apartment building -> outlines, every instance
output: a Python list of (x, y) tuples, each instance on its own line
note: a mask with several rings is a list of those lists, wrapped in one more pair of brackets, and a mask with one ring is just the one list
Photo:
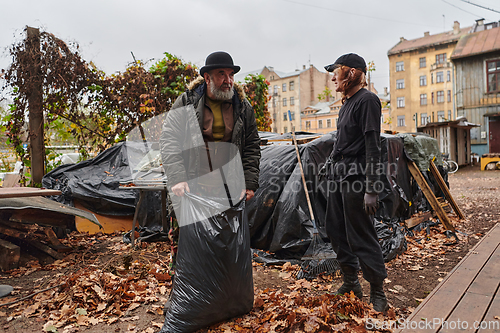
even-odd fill
[(390, 66), (391, 116), (391, 130), (399, 132), (416, 132), (418, 126), (424, 126), (428, 123), (456, 119), (456, 114), (454, 104), (453, 65), (450, 59), (458, 40), (471, 31), (471, 27), (461, 29), (459, 22), (455, 21), (451, 31), (433, 35), (425, 32), (423, 37), (410, 40), (401, 37), (400, 42), (388, 51), (388, 55)]
[[(270, 82), (269, 93), (271, 98), (269, 102), (268, 109), (272, 118), (272, 131), (278, 133), (291, 132), (290, 121), (288, 117), (288, 109), (291, 113), (293, 126), (296, 131), (303, 130), (307, 130), (301, 124), (301, 112), (306, 106), (313, 105), (319, 102), (318, 95), (324, 92), (326, 87), (333, 91), (333, 83), (329, 73), (320, 71), (311, 64), (309, 67), (303, 66), (302, 70), (296, 70), (290, 73), (285, 73), (277, 71), (272, 67), (268, 66), (264, 67), (260, 73)], [(334, 98), (327, 97), (327, 101), (338, 99), (339, 93), (333, 92)]]
[[(325, 134), (337, 130), (338, 119), (341, 106), (342, 108), (341, 98), (331, 102), (319, 102), (314, 105), (308, 106), (302, 110), (301, 117), (301, 127), (303, 131)], [(389, 130), (390, 126), (390, 96), (386, 88), (384, 88), (384, 93), (380, 94), (379, 95), (372, 82), (371, 85), (371, 91), (375, 93), (379, 98), (382, 106), (381, 123), (381, 131)]]

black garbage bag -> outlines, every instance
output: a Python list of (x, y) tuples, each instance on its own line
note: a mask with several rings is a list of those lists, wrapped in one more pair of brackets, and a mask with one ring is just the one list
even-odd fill
[[(166, 309), (165, 321), (160, 333), (191, 332), (203, 327), (249, 312), (252, 308), (254, 296), (250, 242), (248, 222), (245, 211), (244, 199), (227, 210), (223, 210), (217, 201), (201, 197), (187, 192), (182, 198), (179, 242), (175, 278), (172, 290)], [(218, 209), (224, 213), (213, 214)], [(185, 221), (198, 221), (186, 224)]]
[(374, 220), (374, 225), (379, 239), (379, 243), (381, 247), (383, 253), (384, 261), (388, 262), (395, 258), (396, 256), (405, 252), (407, 248), (407, 243), (405, 235), (404, 227), (399, 226), (397, 222), (395, 221), (377, 222), (379, 221)]

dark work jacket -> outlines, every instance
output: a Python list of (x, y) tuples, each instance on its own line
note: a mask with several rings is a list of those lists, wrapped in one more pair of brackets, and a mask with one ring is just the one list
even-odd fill
[[(167, 184), (169, 188), (180, 182), (184, 182), (199, 176), (195, 173), (200, 169), (200, 149), (183, 150), (180, 145), (185, 143), (179, 142), (180, 137), (191, 130), (181, 126), (190, 126), (197, 122), (201, 131), (203, 127), (203, 117), (205, 105), (206, 84), (204, 78), (200, 77), (189, 85), (188, 90), (180, 96), (177, 99), (169, 112), (174, 112), (179, 108), (190, 105), (194, 107), (196, 119), (192, 121), (190, 125), (180, 125), (176, 122), (170, 122), (168, 117), (163, 126), (160, 142), (161, 154), (164, 168), (167, 175)], [(241, 87), (235, 84), (234, 89), (235, 93), (232, 99), (234, 123), (232, 133), (231, 142), (239, 151), (242, 161), (246, 189), (255, 191), (258, 187), (259, 173), (259, 166), (261, 154), (260, 149), (260, 142), (253, 108), (247, 100)], [(187, 136), (186, 140), (196, 140)]]

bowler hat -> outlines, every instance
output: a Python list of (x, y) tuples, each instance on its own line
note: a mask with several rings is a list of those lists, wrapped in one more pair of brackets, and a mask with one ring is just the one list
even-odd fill
[(226, 52), (220, 51), (209, 54), (206, 59), (205, 64), (200, 70), (200, 73), (202, 76), (207, 72), (213, 69), (220, 68), (230, 68), (234, 70), (234, 73), (236, 73), (240, 70), (240, 66), (234, 65), (232, 57)]
[(366, 63), (364, 59), (360, 56), (354, 53), (348, 53), (350, 54), (345, 54), (339, 57), (335, 62), (335, 63), (328, 65), (323, 68), (329, 72), (333, 72), (335, 68), (336, 68), (342, 65), (353, 68), (361, 69), (359, 70), (363, 71), (366, 75)]

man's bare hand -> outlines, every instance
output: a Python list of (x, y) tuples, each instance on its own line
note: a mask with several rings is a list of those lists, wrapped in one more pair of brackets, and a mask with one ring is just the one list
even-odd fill
[(185, 192), (190, 192), (190, 190), (187, 182), (180, 182), (172, 187), (172, 191), (175, 195), (180, 197), (184, 196)]
[(255, 194), (253, 190), (250, 190), (247, 189), (243, 190), (240, 196), (240, 201), (246, 194), (246, 201), (248, 201), (252, 198), (253, 198)]

